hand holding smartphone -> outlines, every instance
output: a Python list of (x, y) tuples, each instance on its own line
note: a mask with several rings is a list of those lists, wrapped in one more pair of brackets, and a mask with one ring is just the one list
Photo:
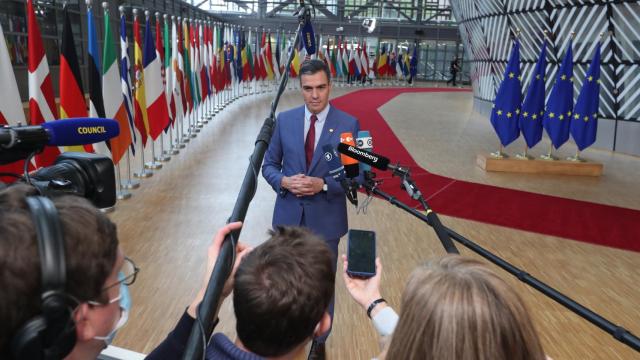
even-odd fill
[(348, 234), (347, 259), (348, 262), (347, 273), (350, 277), (369, 278), (376, 275), (376, 266), (375, 262), (376, 256), (375, 232), (371, 231), (351, 229)]

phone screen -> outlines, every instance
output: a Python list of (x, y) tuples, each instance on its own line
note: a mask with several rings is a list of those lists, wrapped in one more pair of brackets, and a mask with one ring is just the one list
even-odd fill
[(376, 252), (375, 247), (375, 232), (371, 231), (357, 230), (349, 230), (348, 247), (348, 273), (361, 276), (372, 276), (376, 274), (375, 263)]

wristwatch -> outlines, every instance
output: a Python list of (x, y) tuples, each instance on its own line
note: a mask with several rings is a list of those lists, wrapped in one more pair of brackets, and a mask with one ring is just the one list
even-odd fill
[(326, 182), (325, 182), (322, 187), (322, 191), (327, 192), (328, 190), (328, 186)]

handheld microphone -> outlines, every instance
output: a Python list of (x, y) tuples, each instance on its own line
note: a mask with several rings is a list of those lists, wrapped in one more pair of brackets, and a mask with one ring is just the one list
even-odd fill
[(120, 130), (118, 122), (112, 119), (100, 118), (73, 118), (47, 122), (34, 126), (0, 127), (0, 165), (26, 158), (30, 153), (41, 151), (44, 146), (66, 146), (91, 144), (105, 141), (119, 135)]
[[(359, 173), (359, 164), (358, 160), (351, 157), (345, 155), (341, 155), (341, 161), (344, 166), (347, 178), (353, 178), (358, 177)], [(351, 132), (345, 132), (340, 135), (340, 144), (346, 144), (350, 146), (355, 146), (353, 135)]]
[(338, 154), (336, 150), (329, 144), (325, 144), (323, 147), (324, 158), (328, 163), (329, 173), (335, 181), (340, 183), (345, 182), (345, 175), (344, 166), (340, 163)]
[(322, 149), (324, 154), (324, 158), (328, 163), (329, 173), (335, 181), (339, 182), (343, 189), (346, 195), (348, 200), (357, 207), (358, 205), (357, 193), (357, 189), (346, 179), (345, 174), (344, 167), (341, 163), (339, 159), (339, 155), (335, 149), (329, 144), (325, 144)]
[(45, 145), (54, 146), (65, 146), (91, 144), (105, 141), (119, 135), (119, 126), (118, 122), (112, 119), (98, 118), (72, 118), (46, 122), (36, 126), (28, 126), (8, 127), (0, 128), (0, 146), (6, 149), (10, 149), (16, 146), (22, 147), (31, 146), (35, 148)]
[[(362, 130), (358, 132), (356, 142), (356, 147), (363, 150), (368, 151), (372, 151), (373, 147), (372, 138), (369, 132), (370, 131)], [(360, 171), (364, 173), (371, 171), (371, 167), (368, 163), (360, 162), (359, 161)]]
[(338, 145), (338, 152), (352, 158), (369, 165), (374, 168), (381, 170), (390, 170), (395, 174), (393, 175), (405, 176), (409, 174), (409, 170), (398, 165), (390, 164), (390, 160), (383, 156), (342, 143)]

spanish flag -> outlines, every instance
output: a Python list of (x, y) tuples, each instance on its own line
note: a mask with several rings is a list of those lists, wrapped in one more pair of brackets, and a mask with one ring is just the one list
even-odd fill
[(133, 26), (134, 38), (134, 107), (134, 124), (140, 135), (142, 140), (143, 147), (146, 146), (147, 138), (149, 131), (149, 127), (147, 115), (147, 111), (145, 91), (144, 72), (144, 68), (142, 62), (142, 49), (140, 35), (140, 28), (136, 10), (134, 12), (134, 22)]

